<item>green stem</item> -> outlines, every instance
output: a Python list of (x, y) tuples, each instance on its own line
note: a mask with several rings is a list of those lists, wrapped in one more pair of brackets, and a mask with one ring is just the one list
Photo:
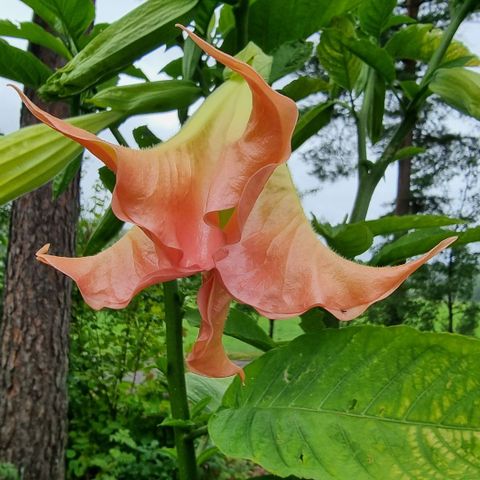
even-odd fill
[(120, 129), (116, 126), (111, 126), (110, 129), (111, 132), (119, 144), (126, 147), (129, 147), (128, 143), (119, 130)]
[[(183, 351), (183, 340), (182, 321), (183, 315), (180, 297), (178, 291), (178, 285), (176, 280), (163, 283), (165, 312), (167, 359), (167, 370), (166, 374), (169, 392), (172, 417), (176, 419), (189, 420), (189, 411), (186, 390)], [(193, 438), (190, 437), (188, 429), (174, 427), (174, 433), (179, 475), (179, 480), (196, 480), (198, 476)]]

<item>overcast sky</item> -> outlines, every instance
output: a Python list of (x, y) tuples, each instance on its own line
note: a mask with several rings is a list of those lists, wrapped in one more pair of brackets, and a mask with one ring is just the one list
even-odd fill
[[(303, 195), (303, 204), (306, 211), (314, 213), (318, 218), (335, 224), (341, 222), (351, 209), (356, 189), (356, 182), (354, 178), (321, 185), (309, 172), (310, 167), (303, 162), (298, 154), (294, 154), (289, 162), (298, 190), (302, 192), (320, 188), (316, 194)], [(120, 128), (127, 138), (131, 138), (130, 131), (136, 126), (146, 124), (164, 141), (178, 131), (179, 125), (175, 112), (170, 113), (133, 117)], [(7, 81), (0, 77), (0, 104), (2, 108), (0, 118), (0, 132), (5, 134), (17, 130), (19, 123), (20, 101), (13, 91), (5, 87)], [(397, 166), (394, 165), (388, 169), (384, 179), (380, 183), (375, 193), (369, 212), (368, 218), (375, 218), (387, 212), (386, 205), (394, 200), (396, 189), (396, 178)], [(96, 22), (112, 22), (140, 4), (142, 0), (97, 0)], [(167, 54), (162, 49), (146, 56), (136, 63), (147, 75), (152, 80), (159, 79), (157, 72), (172, 59), (181, 55), (181, 50), (170, 50)], [(0, 18), (16, 21), (31, 20), (31, 10), (18, 0), (0, 0)], [(475, 53), (480, 55), (480, 37), (478, 24), (465, 24), (455, 37), (464, 43)], [(96, 171), (101, 164), (90, 156), (84, 163), (82, 184), (84, 199), (90, 194), (90, 187), (96, 177)], [(26, 47), (26, 42), (20, 40), (8, 39), (10, 43), (22, 48)], [(113, 141), (106, 132), (103, 137)], [(302, 149), (308, 149), (308, 145), (304, 145)], [(344, 141), (352, 141), (347, 137)]]

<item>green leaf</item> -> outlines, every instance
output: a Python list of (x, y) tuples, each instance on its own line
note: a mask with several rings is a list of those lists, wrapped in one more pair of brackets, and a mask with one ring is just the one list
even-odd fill
[(168, 63), (161, 71), (165, 73), (171, 77), (175, 79), (182, 76), (182, 71), (183, 57), (182, 57), (175, 59)]
[(301, 100), (312, 94), (320, 92), (325, 92), (329, 90), (329, 84), (324, 80), (320, 78), (302, 76), (297, 78), (288, 84), (280, 90), (281, 93), (295, 101)]
[(132, 132), (134, 138), (139, 148), (150, 148), (156, 145), (161, 143), (161, 140), (153, 134), (146, 124), (135, 128)]
[[(81, 153), (82, 147), (57, 132), (42, 124), (24, 128), (0, 138), (0, 205), (7, 202), (42, 185), (50, 180)], [(67, 120), (71, 124), (95, 133), (118, 121), (123, 115), (117, 112), (102, 112), (78, 117)]]
[(58, 174), (54, 177), (53, 182), (52, 191), (54, 201), (66, 190), (81, 168), (82, 160), (82, 153), (72, 161)]
[(313, 48), (313, 43), (299, 40), (284, 43), (272, 52), (273, 60), (269, 78), (269, 82), (272, 83), (282, 77), (290, 73), (300, 69), (311, 56)]
[(382, 76), (387, 83), (391, 83), (395, 78), (395, 71), (394, 60), (386, 50), (365, 39), (347, 38), (339, 37), (344, 46), (352, 53), (375, 70), (378, 74)]
[(468, 229), (464, 232), (460, 233), (458, 239), (453, 245), (454, 248), (469, 243), (476, 242), (480, 241), (480, 227), (474, 227), (469, 229)]
[(16, 81), (31, 87), (36, 88), (43, 84), (52, 73), (50, 69), (36, 57), (31, 53), (9, 45), (5, 40), (0, 39), (0, 76), (12, 80)]
[(407, 146), (398, 150), (394, 157), (395, 160), (401, 160), (406, 158), (410, 158), (416, 155), (421, 154), (426, 152), (426, 149), (424, 147), (412, 146)]
[(373, 144), (377, 143), (383, 137), (383, 123), (385, 99), (386, 89), (385, 80), (378, 75), (375, 70), (370, 70), (365, 91), (365, 102), (364, 100), (365, 109), (362, 114), (366, 115), (367, 133)]
[(383, 33), (393, 27), (400, 25), (404, 25), (414, 24), (418, 22), (417, 20), (407, 15), (392, 15), (387, 21), (384, 26), (382, 30)]
[(356, 8), (363, 0), (292, 0), (288, 1), (282, 0), (257, 0), (250, 5), (248, 21), (249, 39), (261, 47), (264, 51), (269, 52), (286, 42), (305, 39), (330, 23), (332, 19)]
[[(263, 351), (268, 351), (274, 347), (275, 343), (258, 324), (258, 315), (254, 312), (246, 312), (238, 305), (234, 305), (230, 309), (224, 329), (224, 334), (235, 338)], [(192, 326), (200, 327), (201, 318), (197, 309), (186, 309), (185, 317)]]
[(211, 398), (207, 408), (211, 412), (216, 410), (219, 408), (222, 399), (225, 392), (232, 382), (234, 378), (210, 378), (194, 374), (194, 373), (189, 372), (185, 375), (187, 390), (187, 396), (192, 403), (196, 404), (207, 398)]
[(21, 0), (30, 7), (59, 33), (65, 36), (69, 36), (76, 40), (81, 36), (94, 20), (95, 12), (94, 2), (81, 0)]
[[(400, 59), (408, 59), (428, 63), (433, 54), (439, 46), (443, 32), (441, 29), (434, 28), (429, 24), (412, 24), (396, 32), (385, 45), (385, 49), (395, 58)], [(443, 59), (445, 65), (457, 59), (468, 57), (472, 58), (465, 64), (468, 66), (476, 66), (480, 65), (480, 59), (474, 55), (471, 51), (460, 42), (456, 41), (452, 41)]]
[(396, 264), (409, 258), (426, 252), (435, 246), (441, 241), (449, 237), (457, 235), (456, 233), (438, 228), (426, 228), (409, 233), (390, 243), (382, 247), (370, 261), (371, 265), (379, 266)]
[(319, 333), (299, 337), (287, 346), (273, 350), (246, 367), (246, 380), (244, 386), (237, 378), (226, 392), (221, 409), (212, 416), (209, 422), (209, 432), (214, 443), (226, 456), (253, 460), (269, 471), (282, 477), (293, 474), (299, 477), (326, 480), (346, 479), (367, 480), (410, 480), (441, 478), (452, 480), (477, 479), (480, 475), (480, 378), (477, 371), (480, 358), (480, 341), (457, 335), (420, 332), (408, 327), (386, 327), (363, 326), (337, 329), (326, 329)]
[(358, 9), (358, 16), (362, 30), (375, 38), (379, 38), (383, 28), (391, 17), (393, 10), (397, 4), (397, 0), (369, 0), (361, 3)]
[(457, 68), (440, 69), (435, 73), (433, 78), (429, 85), (430, 90), (441, 97), (446, 103), (457, 109), (461, 112), (480, 120), (480, 74), (463, 68), (455, 67)]
[(295, 128), (292, 138), (292, 149), (295, 150), (300, 147), (303, 143), (318, 132), (318, 131), (329, 123), (333, 112), (333, 102), (326, 102), (306, 109), (301, 112), (300, 116)]
[(364, 223), (342, 224), (332, 228), (329, 224), (320, 224), (314, 216), (312, 223), (314, 230), (325, 238), (329, 246), (340, 254), (348, 258), (352, 258), (368, 250), (373, 242), (373, 236), (370, 230)]
[(83, 252), (83, 256), (88, 256), (97, 254), (115, 239), (121, 231), (125, 222), (117, 218), (113, 212), (110, 205), (100, 220), (88, 241)]
[(112, 193), (116, 183), (116, 176), (108, 167), (104, 166), (98, 169), (98, 171), (100, 179), (103, 185)]
[(418, 229), (436, 227), (451, 225), (456, 225), (465, 223), (465, 221), (461, 219), (440, 215), (412, 215), (396, 216), (392, 215), (383, 217), (376, 220), (371, 220), (363, 222), (371, 231), (374, 236), (381, 235), (388, 235), (396, 232), (414, 229)]
[(4, 36), (16, 38), (21, 38), (27, 40), (32, 43), (42, 46), (49, 49), (67, 59), (71, 59), (71, 55), (69, 51), (62, 42), (62, 41), (48, 32), (38, 24), (31, 22), (24, 22), (16, 24), (8, 20), (0, 20), (0, 36)]
[(362, 62), (359, 57), (351, 52), (345, 45), (347, 39), (353, 38), (355, 33), (353, 24), (347, 18), (339, 18), (334, 24), (336, 28), (329, 28), (323, 31), (317, 50), (318, 57), (320, 62), (328, 73), (330, 77), (336, 84), (349, 91), (353, 90), (360, 75), (362, 68)]
[(167, 81), (148, 82), (108, 88), (101, 91), (87, 101), (98, 107), (109, 108), (116, 110), (128, 112), (129, 114), (161, 112), (187, 107), (200, 97), (201, 91), (193, 82), (181, 80), (165, 80)]
[(179, 34), (179, 30), (173, 25), (177, 22), (183, 22), (187, 23), (198, 0), (148, 0), (108, 27), (100, 33), (77, 55), (64, 67), (58, 70), (41, 89), (41, 93), (46, 96), (63, 97), (77, 94), (90, 87), (105, 80), (132, 64), (134, 60), (155, 48), (173, 39)]

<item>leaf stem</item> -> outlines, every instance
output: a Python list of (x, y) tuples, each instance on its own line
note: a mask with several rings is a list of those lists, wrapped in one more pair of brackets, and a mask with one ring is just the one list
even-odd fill
[(124, 146), (128, 148), (129, 147), (128, 143), (121, 133), (118, 127), (119, 126), (112, 126), (109, 128), (114, 137), (120, 145)]
[[(187, 400), (184, 365), (182, 320), (183, 316), (182, 304), (178, 290), (177, 280), (163, 283), (165, 312), (166, 334), (167, 366), (166, 370), (172, 417), (175, 419), (188, 420), (190, 415)], [(179, 474), (179, 480), (197, 480), (198, 476), (193, 438), (190, 437), (189, 429), (173, 427), (174, 432)]]

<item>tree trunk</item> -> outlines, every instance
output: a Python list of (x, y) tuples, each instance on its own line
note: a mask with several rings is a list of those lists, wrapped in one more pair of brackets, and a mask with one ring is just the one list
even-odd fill
[[(405, 158), (399, 162), (398, 167), (397, 193), (395, 209), (395, 215), (406, 215), (411, 213), (411, 192), (410, 188), (411, 184), (411, 172), (412, 158)], [(421, 0), (407, 0), (406, 2), (407, 12), (410, 17), (417, 19)], [(411, 80), (415, 80), (416, 66), (416, 62), (411, 60), (406, 60), (404, 63), (404, 68), (405, 78)], [(411, 131), (405, 139), (403, 143), (403, 147), (407, 147), (413, 145), (413, 136)]]
[[(57, 201), (52, 201), (52, 188), (49, 184), (15, 201), (12, 208), (4, 294), (4, 306), (0, 334), (0, 461), (14, 464), (19, 470), (24, 480), (62, 480), (66, 477), (64, 455), (67, 436), (67, 393), (66, 380), (68, 364), (68, 337), (71, 308), (71, 283), (69, 279), (55, 270), (35, 261), (35, 252), (46, 243), (52, 242), (54, 254), (72, 256), (75, 252), (75, 230), (79, 209), (79, 175)], [(48, 112), (60, 117), (69, 116), (69, 105), (59, 102), (46, 105), (28, 88), (26, 94)], [(62, 59), (48, 50), (32, 45), (30, 50), (52, 68), (61, 67)], [(37, 122), (23, 106), (20, 125), (26, 126)]]

